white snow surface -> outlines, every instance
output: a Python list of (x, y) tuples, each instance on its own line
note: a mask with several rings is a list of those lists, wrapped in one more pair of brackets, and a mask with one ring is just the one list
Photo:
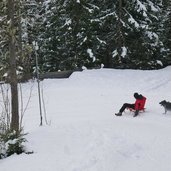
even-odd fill
[[(29, 141), (25, 144), (28, 151), (34, 151), (34, 153), (29, 155), (28, 154), (14, 155), (0, 161), (0, 171), (154, 171), (171, 171), (171, 112), (163, 114), (164, 110), (158, 103), (165, 99), (171, 102), (171, 66), (160, 70), (150, 70), (146, 71), (140, 70), (122, 70), (108, 69), (86, 70), (79, 72), (75, 72), (67, 79), (47, 79), (41, 82), (44, 92), (44, 100), (46, 107), (47, 115), (47, 119), (50, 125), (46, 125), (43, 118), (43, 126), (39, 126), (39, 110), (37, 90), (37, 82), (31, 82), (23, 84), (23, 99), (27, 102), (31, 87), (34, 84), (31, 100), (24, 117), (23, 125), (25, 130), (28, 134), (25, 138)], [(146, 110), (144, 113), (140, 113), (138, 117), (133, 117), (133, 113), (126, 111), (120, 118), (114, 115), (118, 111), (124, 102), (134, 103), (135, 99), (133, 97), (133, 92), (137, 92), (147, 97)]]

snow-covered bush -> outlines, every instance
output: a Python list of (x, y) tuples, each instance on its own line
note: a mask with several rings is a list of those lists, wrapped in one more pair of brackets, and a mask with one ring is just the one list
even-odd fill
[(27, 140), (23, 137), (26, 135), (21, 132), (23, 131), (18, 132), (12, 131), (13, 132), (9, 131), (4, 132), (6, 133), (0, 133), (0, 159), (7, 157), (13, 154), (20, 154), (24, 152), (25, 151), (25, 147), (24, 144), (26, 141)]

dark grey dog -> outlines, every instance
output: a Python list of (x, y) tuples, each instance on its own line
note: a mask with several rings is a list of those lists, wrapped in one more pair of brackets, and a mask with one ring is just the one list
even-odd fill
[(167, 113), (167, 111), (171, 111), (171, 102), (166, 102), (168, 101), (164, 100), (159, 103), (159, 104), (164, 107), (165, 111), (164, 115), (165, 114)]

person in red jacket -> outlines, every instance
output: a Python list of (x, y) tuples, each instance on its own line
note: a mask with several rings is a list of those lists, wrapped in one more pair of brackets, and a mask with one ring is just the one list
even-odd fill
[(135, 93), (134, 92), (134, 96), (136, 100), (134, 104), (126, 103), (125, 102), (121, 108), (118, 113), (114, 114), (117, 116), (122, 116), (122, 112), (127, 108), (129, 108), (135, 110), (134, 117), (136, 117), (139, 113), (139, 111), (144, 109), (144, 106), (146, 101), (146, 97), (142, 96), (141, 94)]

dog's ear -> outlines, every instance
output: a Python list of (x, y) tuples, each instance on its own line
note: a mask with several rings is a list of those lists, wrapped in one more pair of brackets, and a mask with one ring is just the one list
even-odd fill
[(166, 100), (164, 100), (159, 103), (160, 104), (162, 105), (166, 103)]
[(162, 101), (160, 102), (158, 103), (161, 104), (164, 102)]

